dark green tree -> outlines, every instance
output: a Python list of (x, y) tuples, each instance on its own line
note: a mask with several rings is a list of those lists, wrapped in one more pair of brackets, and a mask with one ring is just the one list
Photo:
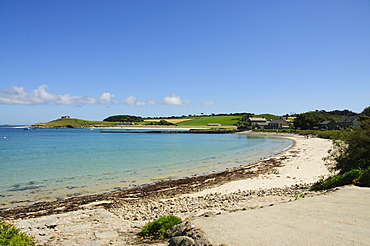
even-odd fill
[(330, 155), (326, 159), (330, 161), (334, 170), (338, 170), (343, 173), (356, 169), (364, 170), (370, 167), (370, 119), (360, 121), (360, 126), (350, 130), (345, 130), (341, 131), (334, 142), (334, 148), (330, 151)]
[(116, 115), (114, 116), (110, 116), (103, 120), (103, 121), (114, 122), (140, 122), (144, 121), (142, 117), (137, 116), (125, 115)]
[(314, 111), (310, 112), (308, 112), (296, 115), (296, 117), (294, 121), (294, 124), (295, 128), (299, 128), (303, 130), (307, 130), (314, 129), (314, 127), (319, 127), (320, 125), (323, 121), (332, 119), (332, 116), (324, 112)]
[(153, 121), (148, 124), (150, 125), (176, 125), (172, 123), (162, 119), (163, 120), (158, 121), (160, 122)]
[(361, 115), (365, 116), (370, 117), (370, 106), (368, 107), (367, 107), (362, 111)]
[(243, 117), (240, 117), (238, 121), (235, 125), (235, 127), (236, 125), (238, 130), (247, 130), (251, 128), (251, 127), (247, 121), (248, 118), (253, 116), (253, 114), (251, 113), (245, 113), (241, 116)]

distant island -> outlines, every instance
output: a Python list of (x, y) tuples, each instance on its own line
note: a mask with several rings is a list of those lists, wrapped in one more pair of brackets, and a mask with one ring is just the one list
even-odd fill
[[(110, 116), (100, 121), (89, 121), (81, 119), (73, 118), (69, 116), (62, 116), (58, 119), (49, 122), (33, 124), (27, 128), (110, 128), (143, 127), (153, 128), (160, 127), (171, 127), (175, 128), (180, 127), (196, 128), (229, 129), (247, 130), (256, 129), (276, 129), (291, 130), (295, 129), (308, 130), (334, 130), (340, 128), (351, 126), (355, 126), (360, 114), (347, 110), (336, 110), (332, 111), (316, 110), (298, 114), (293, 113), (282, 115), (245, 113), (216, 114), (206, 115), (202, 114), (198, 115), (188, 115), (165, 117), (144, 117), (129, 115), (116, 115)], [(344, 122), (351, 120), (351, 122)]]

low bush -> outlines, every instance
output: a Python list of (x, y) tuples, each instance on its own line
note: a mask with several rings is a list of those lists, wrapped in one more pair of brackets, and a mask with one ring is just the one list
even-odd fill
[(15, 246), (34, 246), (36, 243), (32, 241), (32, 237), (27, 236), (25, 233), (21, 233), (20, 230), (13, 226), (5, 222), (0, 221), (0, 245)]
[(258, 132), (271, 132), (276, 133), (278, 131), (280, 133), (294, 133), (297, 131), (291, 128), (284, 128), (282, 129), (254, 129), (251, 131)]
[(310, 190), (315, 191), (319, 190), (330, 189), (335, 187), (353, 184), (361, 186), (365, 186), (369, 187), (370, 185), (370, 168), (365, 170), (354, 169), (345, 173), (336, 175), (320, 181), (311, 187)]
[(176, 125), (172, 123), (162, 119), (163, 120), (157, 121), (159, 122), (155, 121), (152, 121), (146, 125)]
[(370, 187), (370, 168), (368, 168), (368, 169), (362, 172), (361, 172), (360, 176), (356, 179), (354, 181), (355, 184), (359, 186), (361, 186)]
[(294, 132), (300, 135), (308, 135), (312, 134), (313, 136), (317, 136), (316, 135), (321, 138), (330, 139), (336, 139), (340, 131), (336, 130), (297, 130)]
[(143, 227), (141, 233), (140, 231), (139, 236), (143, 239), (148, 239), (152, 240), (159, 239), (164, 239), (167, 230), (175, 225), (181, 223), (181, 219), (175, 216), (171, 215), (167, 216), (161, 217), (153, 221), (148, 223)]

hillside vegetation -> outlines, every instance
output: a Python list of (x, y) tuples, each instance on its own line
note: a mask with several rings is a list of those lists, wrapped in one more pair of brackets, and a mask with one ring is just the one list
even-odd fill
[(34, 124), (30, 127), (39, 128), (79, 128), (100, 127), (110, 127), (115, 126), (116, 122), (98, 121), (91, 121), (69, 118), (71, 119), (59, 119), (55, 120), (45, 123), (40, 123)]
[[(164, 120), (175, 125), (180, 126), (206, 126), (209, 124), (220, 124), (223, 126), (235, 126), (238, 121), (240, 120), (243, 115), (224, 115), (204, 116), (182, 117), (176, 118), (146, 119), (139, 117), (134, 118), (134, 117), (128, 118), (130, 116), (124, 115), (125, 122), (133, 122), (137, 125), (150, 125), (151, 122), (155, 123)], [(109, 117), (101, 121), (89, 121), (80, 119), (70, 118), (62, 118), (51, 121), (50, 122), (33, 124), (31, 127), (36, 128), (79, 128), (102, 127), (115, 127), (117, 122), (122, 122), (122, 119), (115, 116), (113, 116), (117, 118)], [(263, 117), (269, 120), (280, 117), (274, 115), (268, 114), (263, 114), (259, 115), (251, 115), (251, 117)], [(139, 118), (139, 121), (134, 121), (134, 120)], [(118, 119), (117, 121), (113, 121), (114, 119)]]

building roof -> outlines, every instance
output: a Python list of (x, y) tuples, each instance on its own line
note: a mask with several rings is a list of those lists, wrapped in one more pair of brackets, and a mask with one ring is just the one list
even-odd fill
[(264, 118), (254, 118), (250, 117), (249, 120), (252, 121), (262, 121), (266, 122), (267, 120)]
[(350, 123), (357, 119), (357, 116), (344, 116), (346, 117), (342, 117), (338, 122), (339, 123)]
[(281, 123), (283, 121), (287, 122), (286, 121), (285, 119), (273, 119), (269, 122), (272, 123)]
[(331, 123), (333, 121), (331, 120), (326, 120), (328, 121), (324, 121), (320, 124), (322, 125), (325, 125)]

